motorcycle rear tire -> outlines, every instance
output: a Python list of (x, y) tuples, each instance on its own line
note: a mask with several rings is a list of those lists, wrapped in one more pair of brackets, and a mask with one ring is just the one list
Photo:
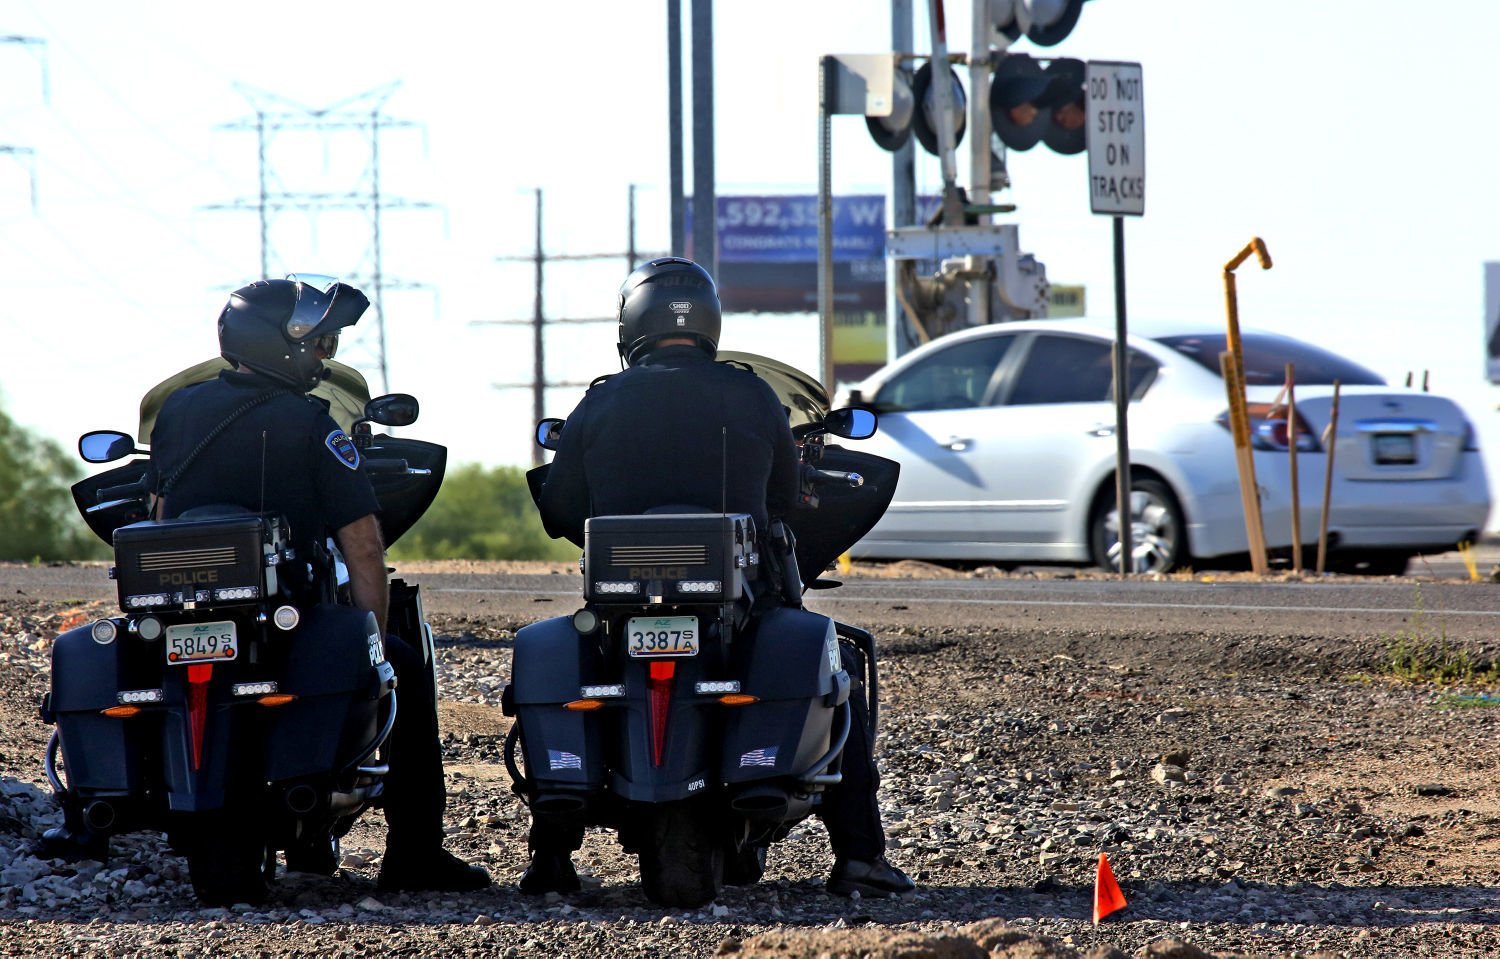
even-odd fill
[(260, 904), (267, 898), (270, 880), (274, 874), (275, 857), (259, 825), (251, 817), (205, 816), (183, 837), (190, 878), (198, 899), (206, 905), (227, 907), (237, 903)]
[(712, 826), (703, 806), (693, 803), (674, 803), (656, 808), (650, 811), (649, 840), (641, 847), (639, 858), (643, 887), (647, 898), (658, 905), (682, 908), (693, 908), (713, 902), (723, 886), (724, 848), (722, 837)]
[(724, 852), (723, 881), (725, 885), (738, 886), (749, 886), (757, 883), (763, 878), (767, 856), (767, 845), (749, 842), (737, 849), (732, 842), (727, 844)]
[(334, 876), (337, 872), (342, 859), (340, 841), (327, 835), (300, 838), (285, 850), (286, 871), (304, 873), (323, 876)]

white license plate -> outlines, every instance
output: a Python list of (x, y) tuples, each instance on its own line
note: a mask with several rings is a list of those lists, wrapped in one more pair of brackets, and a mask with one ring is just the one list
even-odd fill
[(627, 652), (632, 658), (681, 657), (697, 656), (699, 649), (699, 637), (698, 621), (695, 616), (672, 616), (668, 617), (633, 617), (627, 620), (626, 634)]
[(237, 658), (238, 643), (235, 623), (231, 621), (173, 625), (167, 627), (165, 635), (165, 651), (167, 663), (173, 665), (227, 661)]
[(1376, 464), (1387, 465), (1411, 465), (1417, 462), (1415, 439), (1411, 433), (1376, 433), (1373, 438)]

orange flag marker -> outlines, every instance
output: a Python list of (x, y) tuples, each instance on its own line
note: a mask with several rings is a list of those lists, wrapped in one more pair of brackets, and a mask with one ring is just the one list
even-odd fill
[(1125, 907), (1127, 902), (1116, 880), (1106, 855), (1101, 853), (1098, 862), (1093, 914), (1093, 921), (1096, 926), (1103, 918)]

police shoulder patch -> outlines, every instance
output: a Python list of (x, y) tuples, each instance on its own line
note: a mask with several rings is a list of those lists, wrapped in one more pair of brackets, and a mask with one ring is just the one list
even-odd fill
[(335, 430), (326, 436), (325, 445), (336, 456), (340, 463), (352, 470), (358, 468), (360, 463), (359, 451), (350, 437), (341, 430)]

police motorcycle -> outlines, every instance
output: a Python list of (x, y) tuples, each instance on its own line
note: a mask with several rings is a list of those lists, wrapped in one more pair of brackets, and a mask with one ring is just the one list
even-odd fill
[[(332, 875), (340, 865), (339, 841), (365, 809), (381, 803), (387, 746), (398, 708), (395, 677), (373, 614), (349, 605), (347, 572), (332, 540), (312, 556), (293, 555), (282, 516), (203, 506), (173, 520), (152, 520), (144, 477), (149, 459), (139, 458), (74, 484), (72, 497), (92, 531), (115, 549), (109, 576), (116, 581), (121, 614), (64, 632), (54, 641), (50, 687), (41, 704), (41, 718), (55, 727), (44, 755), (46, 773), (63, 809), (71, 854), (106, 860), (110, 836), (138, 830), (164, 831), (173, 849), (185, 857), (196, 896), (207, 905), (263, 901), (275, 875), (277, 850), (284, 850), (287, 869)], [(380, 503), (379, 521), (388, 544), (403, 535), (432, 503), (445, 471), (446, 449), (440, 445), (371, 433), (370, 423), (404, 427), (417, 419), (418, 401), (405, 393), (372, 398), (352, 431)], [(388, 628), (423, 651), (430, 678), (433, 646), (417, 586), (393, 579)], [(90, 463), (106, 463), (146, 453), (125, 433), (96, 430), (79, 439), (80, 455)]]
[[(718, 359), (747, 365), (775, 388), (790, 412), (801, 455), (801, 502), (790, 518), (761, 532), (747, 513), (683, 512), (591, 518), (582, 544), (583, 604), (577, 612), (526, 626), (516, 633), (512, 677), (501, 704), (514, 719), (503, 752), (514, 790), (529, 807), (534, 823), (611, 827), (625, 850), (638, 856), (644, 893), (660, 906), (695, 907), (714, 900), (723, 884), (751, 885), (763, 876), (767, 848), (817, 809), (827, 788), (839, 782), (842, 751), (855, 716), (850, 696), (864, 697), (872, 742), (879, 705), (874, 640), (868, 632), (801, 608), (803, 591), (840, 585), (817, 577), (876, 523), (894, 495), (898, 463), (828, 443), (828, 437), (865, 438), (876, 432), (876, 414), (866, 409), (831, 410), (821, 384), (793, 368), (760, 356), (720, 351)], [(563, 421), (549, 418), (538, 425), (537, 442), (552, 448)], [(851, 677), (843, 666), (841, 643), (856, 649), (865, 675)], [(545, 479), (546, 464), (527, 475), (534, 494)]]

